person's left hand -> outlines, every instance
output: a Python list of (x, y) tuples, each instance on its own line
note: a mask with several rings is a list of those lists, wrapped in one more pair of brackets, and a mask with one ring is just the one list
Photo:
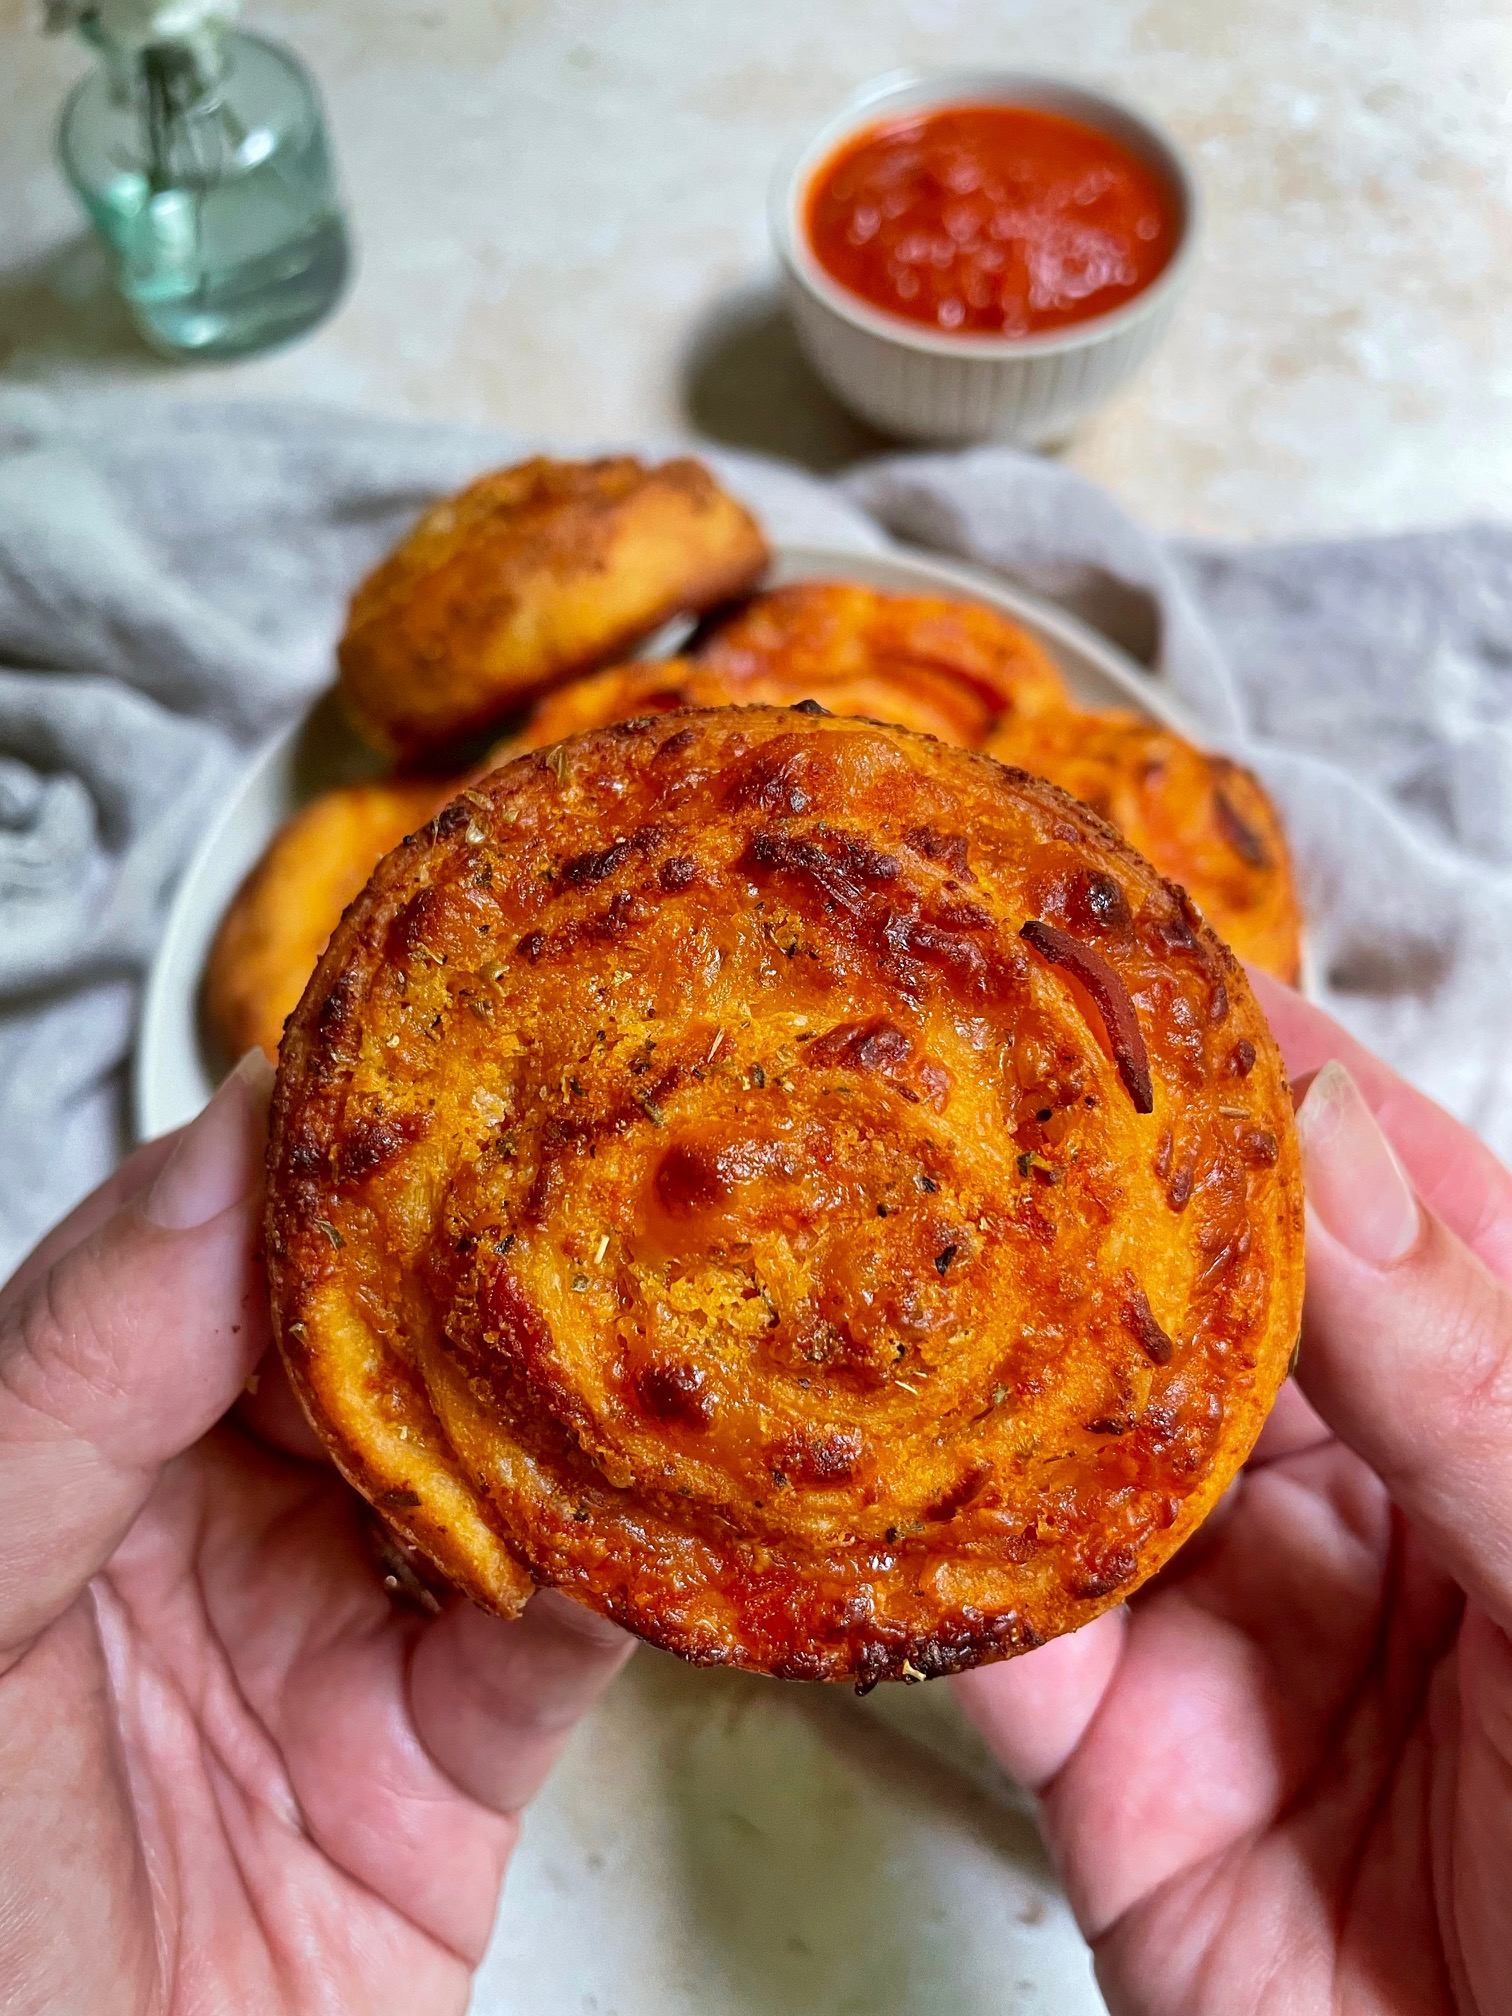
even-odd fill
[(268, 1068), (248, 1059), (189, 1131), (144, 1148), (48, 1238), (0, 1294), (0, 1995), (5, 2010), (69, 2016), (177, 2016), (186, 2012), (461, 2011), (487, 1938), (518, 1820), (570, 1728), (620, 1667), (631, 1641), (584, 1609), (546, 1593), (510, 1624), (456, 1601), (432, 1619), (392, 1604), (368, 1546), (362, 1506), (323, 1458), (271, 1351), (256, 1241)]

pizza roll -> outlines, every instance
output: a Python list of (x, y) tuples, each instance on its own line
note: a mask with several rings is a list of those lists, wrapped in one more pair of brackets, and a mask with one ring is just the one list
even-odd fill
[(285, 822), (239, 890), (219, 927), (206, 967), (202, 1001), (210, 1033), (223, 1057), (232, 1061), (255, 1046), (276, 1057), (283, 1029), (347, 904), (361, 891), (381, 857), (448, 799), (454, 786), (432, 779), (390, 779), (334, 789), (312, 800)]
[(1101, 813), (1146, 858), (1189, 892), (1214, 930), (1240, 956), (1294, 985), (1300, 976), (1301, 919), (1286, 839), (1274, 806), (1254, 774), (1229, 760), (1200, 750), (1180, 736), (1128, 713), (1060, 711), (1003, 723), (985, 745), (1000, 760), (1048, 778)]
[(358, 587), (338, 651), (341, 693), (356, 727), (381, 751), (412, 761), (489, 726), (556, 682), (620, 656), (679, 612), (702, 612), (750, 587), (768, 563), (768, 549), (756, 521), (695, 459), (680, 458), (650, 469), (629, 456), (592, 462), (561, 462), (540, 458), (485, 476), (425, 513), (411, 533)]
[[(829, 711), (891, 721), (976, 748), (997, 723), (1069, 705), (1071, 699), (1049, 654), (1021, 626), (983, 604), (962, 599), (895, 594), (844, 582), (804, 582), (759, 594), (696, 641), (691, 652), (698, 664), (726, 680), (733, 700), (817, 698)], [(764, 682), (782, 681), (781, 692), (759, 690)]]
[(298, 1394), (344, 1475), (457, 1586), (505, 1615), (548, 1584), (687, 1659), (809, 1680), (917, 1680), (1026, 1650), (1120, 1602), (1177, 1550), (1233, 1478), (1287, 1372), (1302, 1304), (1302, 1193), (1290, 1102), (1281, 1060), (1241, 970), (1189, 903), (1082, 804), (988, 759), (810, 706), (649, 715), (523, 755), (474, 784), (390, 855), (342, 921), (288, 1027), (268, 1147), (267, 1248), (276, 1332)]

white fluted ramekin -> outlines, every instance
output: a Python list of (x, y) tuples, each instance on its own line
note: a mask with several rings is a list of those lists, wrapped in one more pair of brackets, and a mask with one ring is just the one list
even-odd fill
[[(776, 172), (771, 189), (771, 227), (800, 344), (818, 375), (846, 405), (882, 431), (908, 439), (960, 444), (990, 439), (1037, 447), (1057, 442), (1134, 374), (1160, 341), (1190, 274), (1200, 209), (1195, 181), (1178, 146), (1150, 122), (1106, 94), (1070, 81), (1024, 71), (963, 69), (924, 76), (898, 73), (870, 84), (844, 105)], [(1178, 236), (1171, 260), (1151, 284), (1121, 306), (1105, 314), (1036, 335), (1007, 337), (942, 333), (878, 309), (840, 285), (821, 266), (808, 241), (805, 212), (812, 179), (850, 135), (878, 121), (912, 111), (967, 104), (1010, 104), (1060, 113), (1107, 133), (1155, 171), (1169, 190)]]

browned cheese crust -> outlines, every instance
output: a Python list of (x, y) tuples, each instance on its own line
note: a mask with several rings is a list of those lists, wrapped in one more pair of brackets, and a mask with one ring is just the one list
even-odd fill
[(1188, 903), (1093, 814), (1044, 782), (900, 730), (806, 711), (760, 708), (644, 718), (519, 758), (470, 788), (387, 860), (343, 921), (287, 1031), (274, 1100), (266, 1239), (277, 1333), (298, 1392), (345, 1474), (459, 1586), (506, 1614), (547, 1583), (686, 1658), (814, 1680), (930, 1677), (1033, 1647), (1126, 1597), (1181, 1545), (1236, 1472), (1285, 1376), (1301, 1310), (1302, 1222), (1298, 1156), (1282, 1062), (1240, 969)]
[(1188, 891), (1215, 930), (1238, 956), (1295, 985), (1301, 965), (1301, 919), (1286, 839), (1274, 806), (1253, 774), (1226, 758), (1201, 751), (1178, 735), (1127, 713), (1062, 712), (1003, 723), (986, 746), (1000, 760), (1046, 777), (1100, 812), (1144, 856)]
[(1070, 697), (1051, 658), (1022, 627), (984, 605), (956, 598), (898, 595), (844, 582), (804, 582), (760, 594), (694, 644), (692, 655), (700, 669), (719, 678), (729, 701), (782, 703), (813, 696), (831, 712), (892, 722), (976, 749), (1002, 720), (1027, 719), (1070, 704)]
[(356, 726), (379, 749), (409, 760), (490, 725), (546, 686), (620, 655), (677, 613), (703, 611), (751, 586), (768, 562), (768, 548), (754, 519), (695, 460), (680, 458), (651, 469), (626, 456), (583, 464), (538, 459), (488, 475), (426, 512), (412, 532), (357, 589), (339, 651), (341, 692)]
[(455, 787), (432, 780), (391, 779), (332, 790), (313, 800), (284, 823), (236, 895), (221, 924), (210, 953), (204, 980), (204, 1010), (209, 1029), (225, 1058), (233, 1061), (255, 1046), (276, 1057), (285, 1021), (297, 1004), (343, 910), (362, 889), (380, 858), (433, 813)]

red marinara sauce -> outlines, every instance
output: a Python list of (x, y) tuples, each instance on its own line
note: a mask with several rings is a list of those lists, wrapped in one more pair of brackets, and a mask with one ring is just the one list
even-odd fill
[(817, 172), (809, 188), (805, 215), (809, 241), (820, 264), (834, 280), (879, 309), (947, 333), (1026, 336), (1107, 313), (1147, 287), (1168, 264), (1178, 239), (1178, 221), (1172, 196), (1156, 172), (1109, 135), (1071, 118), (1038, 109), (1003, 105), (964, 105), (888, 119), (851, 136)]

